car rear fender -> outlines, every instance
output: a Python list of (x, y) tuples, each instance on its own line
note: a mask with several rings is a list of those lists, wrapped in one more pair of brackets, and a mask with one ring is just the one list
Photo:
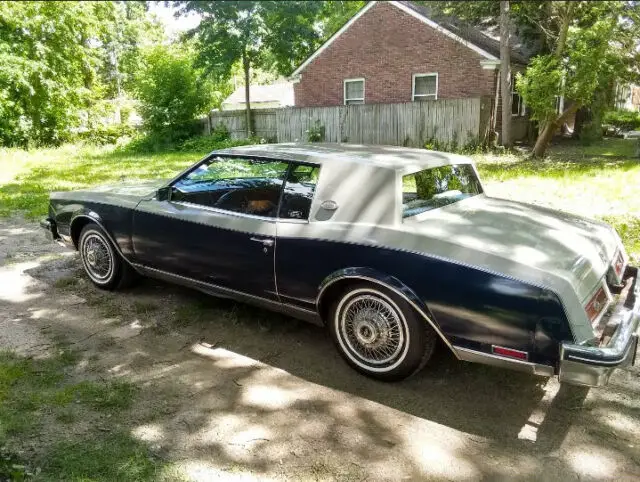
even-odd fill
[(320, 285), (316, 301), (317, 311), (324, 320), (334, 295), (343, 290), (347, 284), (360, 281), (382, 286), (392, 291), (409, 303), (440, 337), (457, 358), (458, 354), (455, 349), (441, 330), (425, 303), (416, 295), (414, 291), (397, 278), (366, 267), (351, 267), (339, 270), (326, 277)]

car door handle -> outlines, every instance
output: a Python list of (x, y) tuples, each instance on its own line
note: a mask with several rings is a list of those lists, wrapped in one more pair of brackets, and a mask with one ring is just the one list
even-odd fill
[(250, 240), (255, 242), (259, 242), (266, 246), (270, 247), (273, 246), (275, 241), (273, 239), (265, 238), (261, 238), (251, 237)]

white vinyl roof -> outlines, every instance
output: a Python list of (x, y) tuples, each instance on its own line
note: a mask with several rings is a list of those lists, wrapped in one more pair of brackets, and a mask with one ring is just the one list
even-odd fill
[(217, 151), (215, 153), (265, 157), (318, 164), (322, 165), (338, 163), (342, 164), (350, 162), (383, 168), (408, 173), (449, 164), (473, 164), (470, 158), (454, 154), (423, 149), (379, 145), (373, 146), (332, 143), (285, 143), (283, 144), (268, 144), (236, 147)]

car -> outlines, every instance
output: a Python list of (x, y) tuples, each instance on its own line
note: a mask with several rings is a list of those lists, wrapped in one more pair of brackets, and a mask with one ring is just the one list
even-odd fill
[(453, 154), (401, 147), (315, 144), (270, 144), (229, 148), (212, 152), (169, 181), (132, 183), (50, 194), (49, 216), (41, 222), (50, 237), (78, 250), (86, 274), (97, 287), (111, 290), (127, 285), (138, 275), (153, 277), (273, 310), (327, 327), (345, 362), (365, 375), (387, 381), (400, 380), (419, 371), (430, 359), (437, 344), (442, 344), (459, 360), (482, 363), (551, 377), (557, 375), (560, 382), (590, 386), (604, 386), (615, 369), (634, 364), (640, 315), (636, 267), (631, 266), (618, 234), (607, 224), (536, 206), (487, 196), (472, 159)]

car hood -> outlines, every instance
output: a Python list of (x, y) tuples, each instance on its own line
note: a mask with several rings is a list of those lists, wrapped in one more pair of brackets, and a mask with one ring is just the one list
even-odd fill
[(158, 188), (166, 184), (166, 180), (154, 180), (150, 181), (130, 182), (123, 182), (118, 184), (114, 184), (95, 186), (90, 188), (64, 192), (55, 192), (51, 194), (51, 200), (83, 201), (86, 202), (97, 202), (130, 207), (135, 207), (140, 200), (147, 198), (153, 195)]
[[(614, 230), (606, 224), (546, 208), (480, 195), (417, 216), (406, 224), (422, 235), (445, 242), (452, 246), (452, 258), (461, 248), (477, 252), (476, 258), (488, 265), (484, 268), (491, 269), (491, 263), (496, 264), (495, 271), (502, 272), (525, 279), (533, 277), (540, 284), (549, 285), (550, 277), (561, 278), (569, 282), (580, 300), (584, 301), (606, 273), (621, 242)], [(510, 268), (501, 269), (501, 264)], [(484, 254), (492, 259), (483, 258)]]

